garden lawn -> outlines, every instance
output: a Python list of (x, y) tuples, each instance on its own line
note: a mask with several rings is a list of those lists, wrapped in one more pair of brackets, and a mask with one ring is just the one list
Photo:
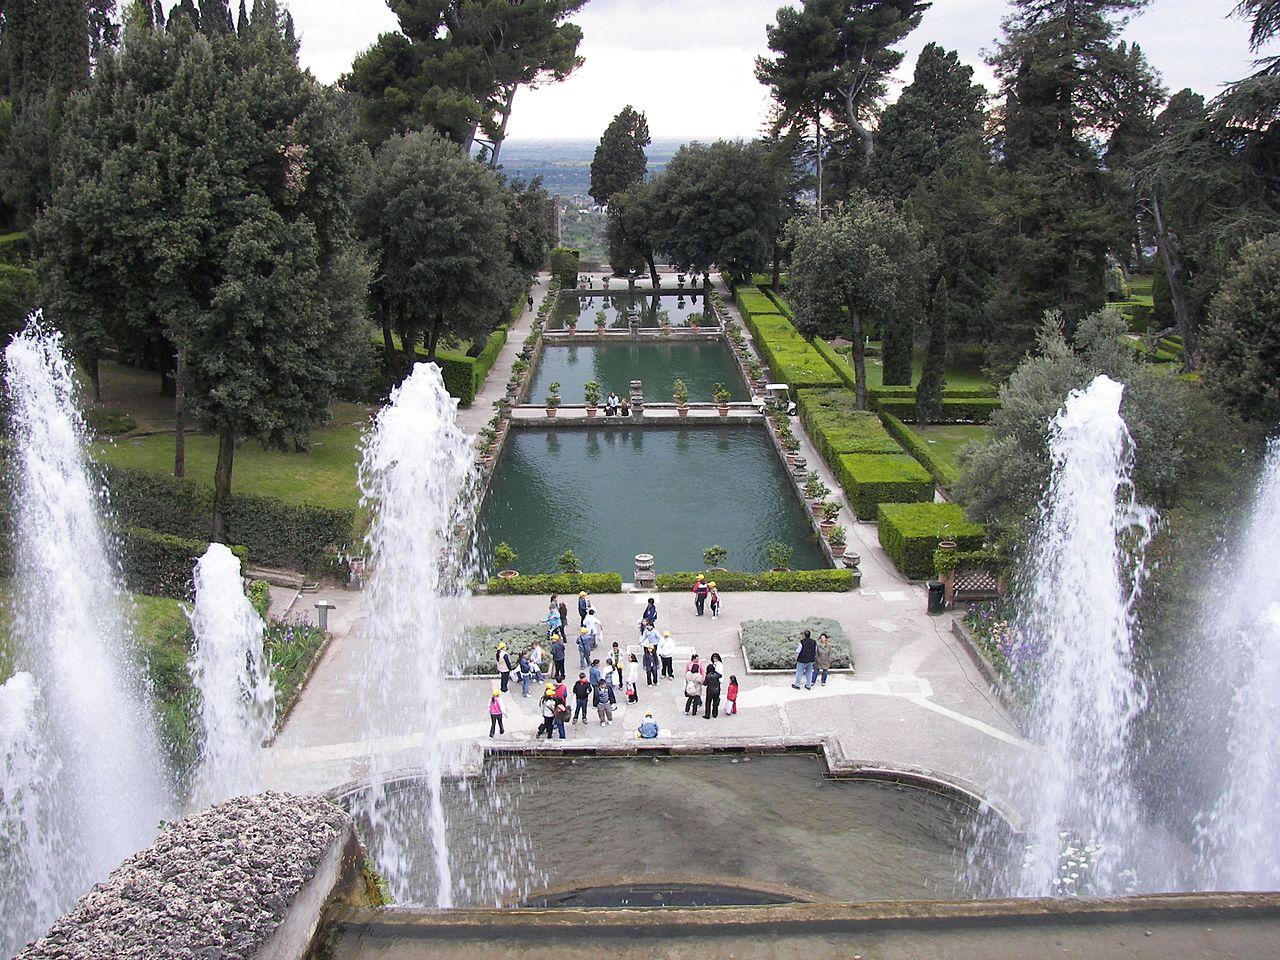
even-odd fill
[(948, 424), (926, 425), (910, 424), (907, 428), (919, 436), (932, 455), (959, 476), (960, 472), (957, 460), (960, 451), (968, 442), (988, 440), (991, 435), (991, 427), (983, 424)]
[[(945, 368), (945, 381), (944, 390), (955, 389), (971, 389), (988, 388), (994, 390), (996, 384), (982, 372), (980, 359), (961, 356), (948, 362)], [(883, 365), (880, 358), (866, 358), (866, 364), (868, 389), (873, 391), (883, 387)], [(913, 358), (912, 386), (918, 386), (922, 375), (923, 363), (923, 351), (916, 351)], [(851, 366), (850, 348), (841, 348), (839, 352)]]
[[(237, 494), (278, 498), (287, 503), (337, 509), (357, 509), (359, 499), (356, 478), (361, 433), (369, 413), (363, 407), (351, 404), (334, 404), (334, 419), (326, 426), (311, 431), (311, 449), (303, 454), (263, 448), (257, 441), (247, 441), (236, 449), (232, 487)], [(92, 457), (116, 466), (160, 473), (172, 473), (175, 437), (170, 433), (94, 443)], [(217, 457), (217, 438), (188, 432), (186, 439), (187, 477), (212, 486)]]

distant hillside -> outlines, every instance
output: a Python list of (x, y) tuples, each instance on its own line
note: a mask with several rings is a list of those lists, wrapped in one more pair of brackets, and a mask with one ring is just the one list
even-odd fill
[[(500, 167), (509, 178), (529, 180), (538, 175), (542, 176), (544, 185), (549, 192), (568, 198), (587, 198), (590, 181), (590, 166), (598, 140), (549, 139), (545, 140), (510, 140), (503, 144)], [(654, 141), (646, 151), (649, 173), (660, 172), (684, 141), (676, 140)]]

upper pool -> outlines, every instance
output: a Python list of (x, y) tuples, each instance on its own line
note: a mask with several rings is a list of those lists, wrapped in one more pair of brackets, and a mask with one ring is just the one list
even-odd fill
[(492, 568), (492, 545), (506, 540), (519, 554), (518, 569), (527, 574), (557, 572), (556, 557), (571, 548), (587, 571), (620, 573), (626, 581), (632, 580), (636, 553), (654, 554), (658, 572), (703, 570), (702, 550), (715, 543), (727, 549), (729, 569), (758, 571), (770, 568), (764, 545), (779, 540), (794, 548), (791, 569), (816, 569), (828, 566), (803, 504), (796, 495), (762, 424), (696, 427), (595, 427), (519, 428), (511, 431), (479, 516), (479, 549), (486, 568)]
[(699, 294), (646, 294), (639, 291), (632, 293), (624, 289), (606, 294), (602, 292), (586, 296), (567, 291), (561, 293), (547, 325), (549, 329), (566, 329), (572, 326), (579, 330), (592, 330), (596, 329), (598, 312), (604, 310), (608, 329), (628, 329), (628, 313), (639, 314), (641, 327), (655, 328), (660, 326), (659, 311), (666, 311), (672, 327), (695, 326), (718, 326), (718, 321), (713, 317), (704, 319), (705, 298)]
[(715, 384), (722, 383), (730, 392), (734, 401), (748, 400), (749, 395), (731, 350), (723, 340), (683, 341), (664, 338), (636, 341), (629, 338), (620, 343), (546, 344), (541, 352), (528, 396), (528, 403), (542, 403), (551, 383), (560, 382), (560, 394), (565, 404), (584, 403), (584, 384), (593, 379), (599, 384), (603, 397), (612, 389), (624, 398), (628, 395), (630, 380), (642, 379), (645, 397), (653, 402), (671, 402), (675, 378), (683, 379), (693, 402), (712, 401)]

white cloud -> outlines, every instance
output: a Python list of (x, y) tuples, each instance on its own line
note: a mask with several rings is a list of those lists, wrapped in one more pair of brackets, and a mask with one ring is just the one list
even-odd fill
[[(627, 102), (647, 113), (653, 135), (662, 138), (752, 136), (762, 128), (768, 112), (768, 94), (754, 79), (754, 58), (766, 52), (765, 27), (781, 4), (776, 0), (592, 0), (577, 18), (585, 33), (581, 50), (587, 64), (565, 82), (519, 93), (509, 129), (513, 138), (596, 138), (619, 108)], [(1130, 25), (1125, 36), (1141, 45), (1173, 91), (1189, 86), (1209, 96), (1249, 71), (1248, 25), (1226, 18), (1235, 0), (1158, 0)], [(383, 0), (292, 0), (289, 5), (301, 34), (303, 60), (321, 80), (332, 81), (349, 68), (353, 57), (396, 23)], [(908, 39), (902, 77), (909, 78), (918, 51), (930, 40), (959, 51), (964, 60), (974, 66), (979, 81), (992, 85), (982, 52), (993, 45), (1008, 6), (1003, 0), (936, 0), (919, 30)]]

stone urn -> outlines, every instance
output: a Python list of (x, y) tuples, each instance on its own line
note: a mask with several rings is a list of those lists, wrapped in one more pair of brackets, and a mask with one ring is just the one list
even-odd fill
[(500, 579), (507, 580), (518, 578), (520, 576), (519, 572), (513, 569), (500, 570), (497, 575)]
[(639, 589), (652, 589), (656, 582), (654, 570), (655, 559), (653, 555), (644, 553), (635, 554), (634, 561), (635, 567), (633, 581), (635, 587)]

